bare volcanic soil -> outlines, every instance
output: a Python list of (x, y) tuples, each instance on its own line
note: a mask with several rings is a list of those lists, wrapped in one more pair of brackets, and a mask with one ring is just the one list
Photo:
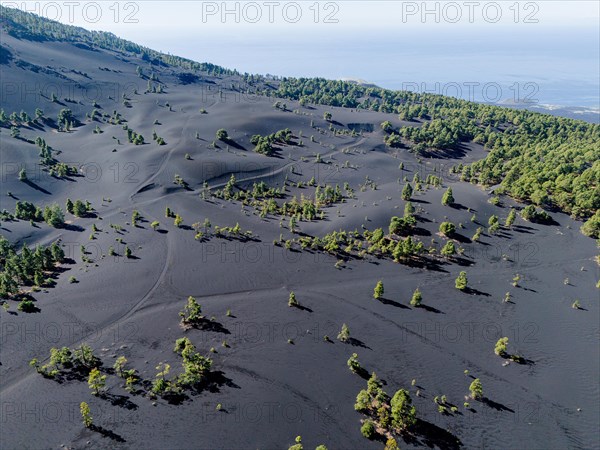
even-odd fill
[[(300, 434), (305, 448), (382, 448), (387, 437), (363, 438), (360, 425), (368, 417), (354, 409), (356, 397), (374, 371), (391, 397), (401, 388), (410, 392), (418, 421), (407, 433), (394, 436), (401, 448), (600, 448), (599, 325), (597, 248), (593, 240), (580, 233), (581, 222), (555, 211), (550, 224), (531, 223), (518, 215), (514, 225), (488, 233), (488, 219), (495, 214), (503, 225), (510, 211), (524, 206), (503, 195), (495, 205), (490, 192), (461, 180), (448, 169), (486, 157), (482, 145), (466, 142), (459, 151), (428, 157), (416, 156), (407, 146), (395, 149), (385, 146), (381, 123), (389, 119), (393, 126), (421, 126), (421, 121), (401, 122), (395, 114), (310, 105), (247, 94), (238, 75), (188, 77), (183, 70), (166, 65), (153, 66), (126, 53), (14, 38), (2, 33), (2, 46), (11, 52), (0, 65), (3, 86), (2, 107), (6, 113), (41, 109), (45, 118), (20, 127), (20, 136), (12, 137), (10, 127), (0, 129), (2, 177), (0, 208), (13, 213), (17, 201), (65, 207), (67, 199), (89, 201), (92, 209), (80, 217), (65, 213), (66, 225), (55, 229), (42, 221), (2, 220), (0, 233), (17, 248), (60, 241), (67, 257), (55, 275), (55, 285), (29, 291), (37, 312), (18, 311), (19, 298), (6, 300), (10, 309), (1, 311), (0, 377), (1, 448), (288, 448)], [(427, 248), (422, 256), (395, 261), (363, 240), (364, 230), (388, 229), (392, 217), (404, 215), (403, 188), (418, 175), (422, 185), (411, 197), (416, 224), (411, 234)], [(105, 391), (96, 397), (88, 386), (86, 374), (65, 370), (55, 377), (44, 377), (28, 364), (33, 358), (46, 365), (51, 347), (78, 347), (89, 344), (107, 377)], [(173, 351), (176, 339), (187, 337), (201, 354), (214, 362), (201, 384), (182, 393), (151, 398), (150, 389), (162, 362), (171, 365), (165, 380), (173, 381), (182, 371), (182, 357)], [(320, 207), (314, 219), (292, 222), (278, 210), (284, 202), (315, 198), (315, 191), (336, 191), (340, 194)], [(57, 160), (78, 170), (61, 178), (40, 166), (36, 136), (44, 139)], [(362, 248), (324, 250), (308, 238), (353, 231)], [(253, 135), (264, 136), (289, 128), (291, 139), (275, 144), (272, 157), (254, 152)], [(204, 319), (183, 328), (180, 314), (191, 295), (201, 306)], [(129, 392), (113, 366), (121, 355), (140, 380)], [(255, 207), (239, 195), (260, 185), (278, 192)], [(67, 107), (78, 121), (67, 130), (58, 131), (57, 115)], [(89, 403), (94, 426), (84, 427), (79, 409), (81, 401)], [(483, 384), (483, 398), (475, 400), (466, 397), (475, 377)], [(509, 357), (493, 353), (497, 340), (507, 336)], [(438, 229), (444, 220), (456, 224), (456, 232), (446, 238)], [(443, 258), (438, 251), (450, 240), (460, 252)], [(455, 280), (462, 270), (469, 277), (466, 290), (455, 289)], [(355, 352), (363, 370), (350, 371), (346, 362)], [(143, 144), (130, 143), (124, 126), (145, 139)], [(450, 186), (456, 203), (445, 207), (441, 198)], [(416, 287), (423, 293), (421, 307), (409, 304)], [(384, 285), (383, 297), (375, 300), (372, 290), (380, 279)], [(351, 339), (336, 339), (344, 323)], [(441, 178), (440, 187), (425, 182), (429, 175)], [(300, 307), (287, 306), (292, 290)], [(217, 140), (217, 130), (226, 129), (228, 138)], [(27, 181), (19, 181), (20, 169), (26, 168)], [(479, 227), (483, 230), (479, 241), (471, 240)], [(146, 90), (161, 85), (161, 93)]]

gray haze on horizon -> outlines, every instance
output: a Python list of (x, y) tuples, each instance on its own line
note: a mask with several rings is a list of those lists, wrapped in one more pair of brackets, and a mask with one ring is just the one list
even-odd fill
[[(392, 89), (424, 90), (477, 100), (516, 101), (527, 98), (542, 104), (600, 108), (600, 51), (599, 38), (600, 2), (552, 2), (500, 2), (500, 19), (494, 23), (490, 18), (493, 8), (484, 10), (491, 2), (479, 2), (479, 8), (468, 11), (462, 2), (421, 2), (389, 2), (377, 1), (299, 2), (284, 15), (284, 8), (294, 2), (279, 2), (278, 9), (268, 10), (263, 2), (164, 2), (154, 1), (101, 3), (99, 20), (89, 20), (95, 8), (91, 2), (82, 2), (68, 11), (64, 2), (1, 2), (6, 6), (15, 6), (85, 28), (109, 31), (121, 37), (151, 48), (202, 62), (209, 62), (244, 72), (285, 76), (316, 76), (334, 79), (359, 79)], [(454, 11), (451, 4), (460, 4), (461, 20), (454, 24), (448, 20)], [(253, 24), (248, 20), (254, 11), (261, 12), (260, 19)], [(296, 10), (301, 13), (296, 23), (288, 17)], [(428, 14), (419, 8), (439, 9), (437, 14)], [(53, 4), (63, 5), (57, 10), (51, 9)], [(466, 19), (470, 13), (473, 23)]]

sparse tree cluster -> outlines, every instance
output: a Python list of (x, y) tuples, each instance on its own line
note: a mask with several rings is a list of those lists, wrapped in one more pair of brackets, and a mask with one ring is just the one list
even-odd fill
[(34, 250), (26, 246), (23, 246), (20, 253), (4, 238), (0, 236), (0, 298), (7, 298), (15, 295), (19, 293), (19, 286), (51, 286), (55, 283), (50, 276), (56, 269), (56, 265), (64, 262), (65, 254), (58, 241), (56, 241), (49, 246), (45, 247), (37, 245)]
[(376, 427), (388, 432), (397, 433), (402, 433), (410, 429), (416, 422), (416, 409), (412, 404), (412, 400), (408, 392), (403, 389), (399, 389), (391, 399), (382, 388), (382, 382), (377, 377), (374, 372), (367, 383), (367, 389), (362, 390), (358, 393), (354, 407), (357, 411), (369, 416), (365, 423), (370, 422), (373, 426), (373, 434), (370, 430), (366, 430), (369, 438), (374, 437), (374, 431)]
[[(51, 348), (50, 351), (49, 361), (44, 365), (40, 365), (37, 359), (30, 360), (30, 365), (36, 369), (36, 371), (46, 377), (58, 379), (71, 373), (82, 373), (90, 375), (92, 371), (100, 366), (100, 360), (95, 356), (91, 347), (86, 344), (82, 344), (78, 347), (73, 349), (67, 347), (57, 348)], [(96, 393), (102, 388), (102, 383), (103, 379), (99, 379), (99, 372), (95, 372), (90, 386)]]
[(290, 129), (286, 128), (266, 136), (256, 135), (252, 135), (251, 142), (255, 147), (254, 151), (267, 156), (271, 156), (275, 153), (276, 149), (275, 145), (289, 145), (293, 144), (293, 135)]

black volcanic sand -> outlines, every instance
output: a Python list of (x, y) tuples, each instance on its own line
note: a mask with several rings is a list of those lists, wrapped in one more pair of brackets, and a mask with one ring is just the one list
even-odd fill
[[(449, 176), (447, 169), (456, 162), (471, 162), (486, 156), (483, 147), (471, 143), (455, 154), (418, 161), (412, 152), (385, 148), (379, 124), (388, 119), (395, 125), (419, 126), (419, 122), (400, 123), (395, 115), (317, 106), (304, 107), (287, 100), (287, 112), (273, 108), (274, 99), (244, 96), (230, 90), (240, 78), (202, 76), (202, 81), (184, 86), (177, 82), (178, 68), (158, 67), (153, 70), (166, 85), (164, 94), (143, 94), (147, 81), (136, 76), (136, 66), (147, 64), (126, 54), (85, 50), (66, 44), (17, 40), (2, 33), (2, 45), (10, 49), (14, 59), (0, 68), (4, 86), (14, 82), (19, 94), (2, 96), (5, 112), (40, 109), (53, 119), (62, 107), (70, 108), (84, 124), (70, 133), (58, 133), (50, 126), (20, 130), (23, 138), (43, 137), (59, 154), (56, 159), (83, 167), (87, 175), (59, 181), (35, 170), (39, 149), (1, 129), (2, 183), (0, 209), (14, 210), (15, 198), (43, 205), (73, 199), (90, 200), (99, 218), (73, 218), (68, 228), (55, 230), (42, 223), (33, 228), (28, 222), (2, 222), (0, 232), (15, 244), (49, 243), (60, 237), (70, 258), (55, 287), (33, 295), (40, 313), (17, 313), (14, 300), (9, 313), (2, 311), (1, 376), (2, 431), (0, 445), (3, 449), (24, 448), (286, 448), (301, 434), (306, 448), (382, 448), (382, 441), (367, 441), (360, 433), (362, 415), (353, 410), (356, 395), (367, 381), (347, 369), (346, 360), (355, 352), (365, 370), (377, 372), (390, 396), (400, 387), (410, 390), (421, 423), (412, 434), (397, 440), (402, 448), (599, 448), (598, 268), (595, 242), (579, 233), (581, 223), (554, 212), (555, 225), (533, 224), (518, 218), (515, 227), (472, 243), (469, 238), (495, 213), (503, 221), (514, 202), (503, 197), (501, 206), (490, 205), (488, 192)], [(462, 263), (443, 261), (434, 269), (411, 267), (372, 257), (349, 260), (336, 269), (337, 258), (321, 253), (290, 251), (274, 246), (272, 240), (293, 235), (272, 216), (263, 219), (239, 202), (200, 199), (203, 181), (220, 188), (234, 173), (241, 188), (262, 180), (273, 186), (316, 178), (320, 184), (350, 183), (357, 197), (327, 208), (325, 220), (298, 223), (299, 232), (319, 236), (335, 230), (387, 227), (392, 216), (403, 214), (402, 177), (412, 180), (415, 171), (442, 176), (460, 207), (441, 206), (442, 188), (415, 194), (413, 203), (418, 209), (420, 238), (425, 244), (446, 242), (437, 233), (440, 221), (462, 222), (457, 243), (466, 250)], [(210, 385), (176, 404), (127, 393), (116, 376), (108, 376), (106, 397), (93, 397), (85, 381), (58, 382), (40, 377), (28, 364), (31, 358), (45, 359), (51, 347), (89, 343), (108, 369), (123, 354), (145, 379), (153, 379), (158, 362), (170, 362), (173, 376), (181, 372), (181, 358), (173, 352), (174, 340), (186, 335), (202, 353), (215, 359)], [(166, 206), (182, 216), (185, 227), (208, 218), (215, 226), (239, 226), (254, 233), (254, 241), (218, 239), (196, 242), (193, 229), (178, 228), (164, 214)], [(120, 111), (132, 129), (144, 135), (147, 145), (129, 145), (121, 126), (83, 121), (92, 108), (90, 86), (100, 87), (102, 112)], [(251, 135), (273, 133), (288, 126), (304, 146), (285, 146), (272, 158), (252, 152)], [(178, 314), (190, 294), (198, 299), (206, 316), (215, 318), (208, 329), (181, 329)], [(333, 136), (322, 116), (332, 111), (335, 129), (371, 125), (374, 131), (357, 136)], [(506, 363), (492, 351), (501, 336), (509, 336), (509, 351), (524, 356), (526, 364)], [(74, 103), (53, 104), (35, 93), (61, 86), (63, 99), (74, 82)], [(486, 400), (462, 407), (473, 377), (481, 378)], [(79, 414), (79, 402), (89, 402), (97, 429), (84, 429)], [(441, 415), (432, 399), (443, 394), (459, 409), (456, 414)], [(466, 270), (471, 291), (462, 293), (453, 287), (459, 271)], [(228, 129), (232, 142), (210, 147), (218, 128)], [(353, 340), (346, 344), (335, 339), (343, 323), (348, 324)], [(415, 287), (423, 291), (423, 308), (408, 306)], [(380, 278), (385, 284), (384, 300), (373, 300), (373, 287)], [(312, 195), (315, 188), (288, 187), (287, 194)], [(292, 289), (304, 309), (289, 308), (286, 301)], [(16, 173), (25, 164), (31, 184), (19, 183)], [(124, 106), (115, 86), (129, 93), (131, 108)], [(144, 217), (136, 228), (129, 225), (133, 209)], [(150, 139), (154, 128), (168, 145), (159, 146)], [(377, 184), (377, 190), (359, 188), (367, 176)], [(173, 183), (176, 173), (189, 183), (188, 190)], [(82, 262), (79, 246), (86, 245), (91, 263)], [(133, 250), (134, 259), (123, 258), (124, 244)], [(522, 275), (518, 288), (510, 285), (516, 273)], [(90, 241), (91, 225), (102, 230)], [(506, 291), (512, 294), (512, 303), (502, 303)], [(157, 232), (149, 226), (154, 219), (161, 223)], [(481, 224), (471, 223), (472, 208)], [(570, 308), (576, 298), (584, 309)], [(112, 245), (119, 256), (107, 256)], [(92, 133), (97, 123), (105, 133)], [(314, 163), (318, 152), (324, 163)], [(89, 79), (70, 71), (86, 72)]]

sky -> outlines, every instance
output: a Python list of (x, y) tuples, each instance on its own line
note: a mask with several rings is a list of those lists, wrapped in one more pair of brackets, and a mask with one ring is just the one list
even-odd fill
[(493, 89), (502, 91), (501, 102), (528, 97), (543, 103), (599, 107), (600, 2), (592, 1), (317, 1), (266, 1), (172, 1), (40, 2), (2, 1), (3, 6), (18, 7), (64, 23), (112, 32), (121, 37), (157, 50), (250, 73), (359, 79), (394, 89), (419, 86), (418, 90), (447, 91), (459, 88), (466, 92), (471, 84), (480, 83), (473, 91), (475, 101), (495, 97)]
[(93, 29), (112, 31), (125, 37), (143, 37), (155, 34), (158, 28), (183, 33), (191, 31), (198, 32), (202, 35), (246, 29), (261, 33), (270, 34), (278, 32), (338, 31), (346, 29), (377, 29), (399, 27), (407, 28), (430, 29), (452, 26), (456, 29), (464, 28), (509, 26), (513, 29), (528, 27), (576, 27), (590, 25), (598, 26), (600, 18), (600, 7), (597, 1), (501, 1), (355, 1), (195, 1), (112, 1), (100, 2), (78, 1), (17, 1), (1, 1), (4, 6), (12, 6), (67, 23)]

